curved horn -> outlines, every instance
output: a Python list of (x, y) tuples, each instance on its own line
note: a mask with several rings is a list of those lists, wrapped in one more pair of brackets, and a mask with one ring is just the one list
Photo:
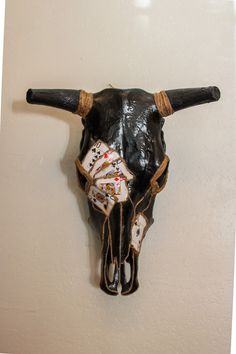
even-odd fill
[(170, 115), (179, 110), (198, 105), (211, 102), (218, 101), (220, 97), (220, 91), (218, 87), (214, 86), (209, 86), (211, 87), (191, 88), (178, 89), (172, 90), (162, 91), (158, 93), (154, 93), (154, 97), (155, 103), (159, 112), (162, 117), (166, 117)]
[(28, 103), (35, 104), (44, 105), (58, 108), (66, 110), (79, 115), (82, 117), (86, 116), (92, 107), (93, 101), (93, 95), (83, 90), (59, 89), (29, 89), (26, 95), (26, 99)]

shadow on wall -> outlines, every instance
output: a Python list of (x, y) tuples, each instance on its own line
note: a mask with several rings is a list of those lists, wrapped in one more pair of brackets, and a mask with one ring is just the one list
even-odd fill
[[(33, 106), (33, 107), (24, 101), (14, 101), (12, 107), (12, 111), (15, 113), (27, 113), (33, 115), (37, 114), (41, 116), (48, 116), (62, 121), (69, 125), (69, 139), (67, 147), (63, 157), (60, 162), (61, 171), (66, 175), (68, 187), (74, 195), (77, 201), (79, 212), (83, 221), (87, 224), (89, 247), (90, 273), (90, 282), (94, 287), (98, 288), (99, 286), (100, 277), (98, 271), (100, 261), (101, 245), (99, 237), (95, 229), (88, 218), (89, 214), (88, 215), (87, 199), (84, 193), (81, 191), (77, 182), (76, 174), (76, 170), (74, 162), (79, 152), (79, 145), (82, 133), (78, 118), (79, 117), (61, 110), (43, 106)], [(78, 231), (78, 238), (79, 236), (79, 229)]]

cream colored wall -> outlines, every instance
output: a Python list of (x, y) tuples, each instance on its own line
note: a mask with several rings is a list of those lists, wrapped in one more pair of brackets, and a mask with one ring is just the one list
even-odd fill
[[(0, 234), (0, 352), (19, 354), (108, 354), (131, 353), (144, 354), (229, 354), (230, 346), (234, 230), (233, 213), (234, 209), (235, 147), (233, 143), (234, 55), (233, 41), (234, 21), (234, 2), (225, 0), (174, 0), (170, 1), (150, 0), (67, 0), (7, 0), (6, 15), (1, 139), (0, 146)], [(93, 93), (110, 85), (121, 88), (140, 87), (150, 92), (171, 88), (219, 85), (223, 96), (219, 102), (182, 111), (166, 120), (165, 129), (167, 152), (171, 159), (170, 174), (166, 189), (160, 194), (155, 206), (155, 222), (144, 241), (140, 261), (140, 290), (129, 297), (109, 297), (98, 289), (99, 242), (87, 223), (88, 213), (84, 197), (78, 189), (74, 164), (79, 148), (82, 126), (79, 118), (63, 111), (45, 107), (30, 106), (25, 103), (25, 93), (28, 88), (82, 88)]]

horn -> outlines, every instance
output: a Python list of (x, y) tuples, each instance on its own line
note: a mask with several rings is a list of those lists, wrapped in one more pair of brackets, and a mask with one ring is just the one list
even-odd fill
[(193, 88), (188, 88), (169, 90), (159, 92), (154, 94), (154, 100), (156, 105), (159, 112), (162, 117), (166, 117), (170, 115), (179, 110), (180, 110), (197, 105), (218, 101), (220, 97), (220, 91), (218, 87), (214, 86), (209, 87)]
[(26, 95), (26, 99), (28, 103), (33, 104), (44, 105), (58, 108), (66, 110), (79, 115), (82, 117), (86, 116), (92, 107), (93, 101), (93, 95), (83, 90), (61, 89), (29, 89)]

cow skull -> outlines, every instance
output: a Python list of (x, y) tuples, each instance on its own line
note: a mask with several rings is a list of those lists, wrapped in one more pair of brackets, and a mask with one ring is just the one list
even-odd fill
[[(100, 234), (102, 243), (101, 287), (108, 295), (118, 295), (118, 285), (121, 284), (121, 295), (127, 295), (133, 293), (139, 286), (137, 277), (138, 271), (138, 258), (142, 242), (148, 229), (153, 222), (152, 212), (156, 196), (164, 187), (167, 180), (169, 159), (165, 152), (166, 148), (162, 129), (164, 122), (164, 118), (179, 110), (193, 106), (219, 100), (221, 91), (216, 87), (169, 90), (152, 94), (140, 89), (121, 89), (109, 88), (94, 94), (88, 93), (82, 90), (36, 89), (29, 89), (27, 93), (27, 102), (60, 108), (80, 115), (84, 126), (79, 155), (76, 162), (79, 184), (88, 196), (88, 201), (91, 218)], [(111, 280), (109, 275), (111, 264), (115, 268)], [(130, 267), (130, 277), (126, 277), (128, 264)]]

